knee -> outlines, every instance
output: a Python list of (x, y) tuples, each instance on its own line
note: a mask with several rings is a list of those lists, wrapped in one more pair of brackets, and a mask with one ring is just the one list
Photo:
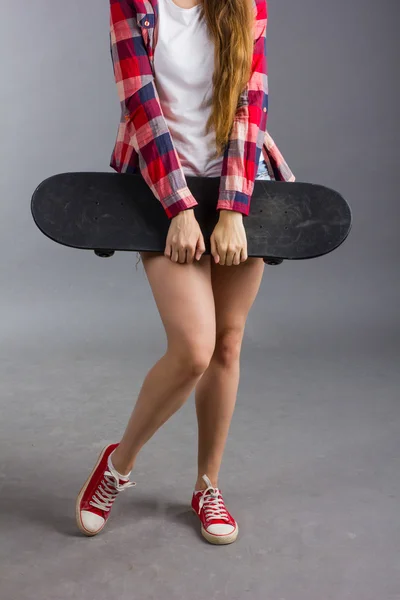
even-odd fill
[(175, 348), (173, 351), (179, 372), (184, 378), (200, 377), (208, 367), (214, 352), (215, 340), (211, 342), (211, 340), (197, 340), (196, 342), (188, 343), (180, 343), (179, 348)]
[(219, 364), (225, 367), (229, 367), (235, 364), (239, 361), (243, 335), (243, 327), (231, 327), (226, 329), (225, 329), (218, 333), (216, 341), (215, 351), (214, 355)]

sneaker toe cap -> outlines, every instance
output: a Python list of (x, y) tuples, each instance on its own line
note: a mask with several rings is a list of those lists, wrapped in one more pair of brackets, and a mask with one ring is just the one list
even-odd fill
[(207, 527), (207, 532), (213, 535), (220, 535), (220, 536), (232, 534), (235, 530), (237, 528), (229, 524), (212, 524)]
[(81, 513), (81, 521), (83, 526), (87, 531), (91, 533), (95, 533), (102, 529), (105, 521), (102, 517), (92, 512), (83, 510)]

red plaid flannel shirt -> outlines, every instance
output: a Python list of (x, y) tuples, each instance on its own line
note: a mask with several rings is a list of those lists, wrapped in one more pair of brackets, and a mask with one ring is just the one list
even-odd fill
[[(111, 53), (116, 84), (121, 105), (121, 118), (110, 164), (117, 172), (136, 173), (139, 166), (141, 174), (157, 199), (161, 202), (169, 219), (187, 208), (194, 207), (198, 203), (189, 190), (179, 158), (162, 111), (154, 80), (154, 50), (157, 37), (158, 11), (158, 0), (110, 0), (110, 33)], [(294, 181), (294, 176), (274, 142), (266, 130), (268, 107), (268, 85), (266, 47), (267, 0), (253, 0), (255, 18), (252, 72), (247, 86), (241, 95), (231, 133), (223, 158), (218, 201), (216, 208), (234, 210), (248, 216), (261, 150), (266, 161), (271, 178), (275, 180)]]

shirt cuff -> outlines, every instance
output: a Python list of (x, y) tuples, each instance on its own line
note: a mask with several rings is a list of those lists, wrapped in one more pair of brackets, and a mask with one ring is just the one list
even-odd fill
[(190, 208), (192, 208), (198, 205), (198, 203), (188, 188), (183, 188), (174, 194), (164, 199), (162, 203), (165, 211), (168, 218), (172, 218), (181, 212)]
[(241, 194), (241, 200), (230, 200), (219, 198), (217, 205), (217, 211), (221, 209), (235, 211), (241, 213), (245, 216), (248, 216), (250, 209), (250, 198)]

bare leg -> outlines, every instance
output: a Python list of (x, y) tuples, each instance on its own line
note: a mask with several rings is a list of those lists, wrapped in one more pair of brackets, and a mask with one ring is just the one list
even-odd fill
[(166, 332), (168, 345), (166, 353), (152, 368), (146, 376), (125, 432), (119, 445), (112, 455), (112, 463), (119, 473), (126, 474), (133, 468), (138, 452), (159, 428), (163, 424), (183, 405), (198, 380), (209, 364), (215, 345), (215, 310), (211, 279), (210, 256), (203, 256), (200, 261), (189, 264), (174, 263), (162, 254), (150, 253), (142, 253), (143, 264)]
[(242, 264), (233, 266), (224, 266), (212, 264), (212, 282), (216, 313), (216, 346), (210, 364), (197, 384), (195, 393), (199, 435), (198, 442), (198, 474), (195, 489), (200, 490), (206, 487), (202, 479), (202, 474), (207, 474), (213, 486), (218, 488), (218, 475), (235, 405), (240, 375), (240, 352), (247, 316), (259, 290), (264, 269), (263, 259), (250, 258)]

